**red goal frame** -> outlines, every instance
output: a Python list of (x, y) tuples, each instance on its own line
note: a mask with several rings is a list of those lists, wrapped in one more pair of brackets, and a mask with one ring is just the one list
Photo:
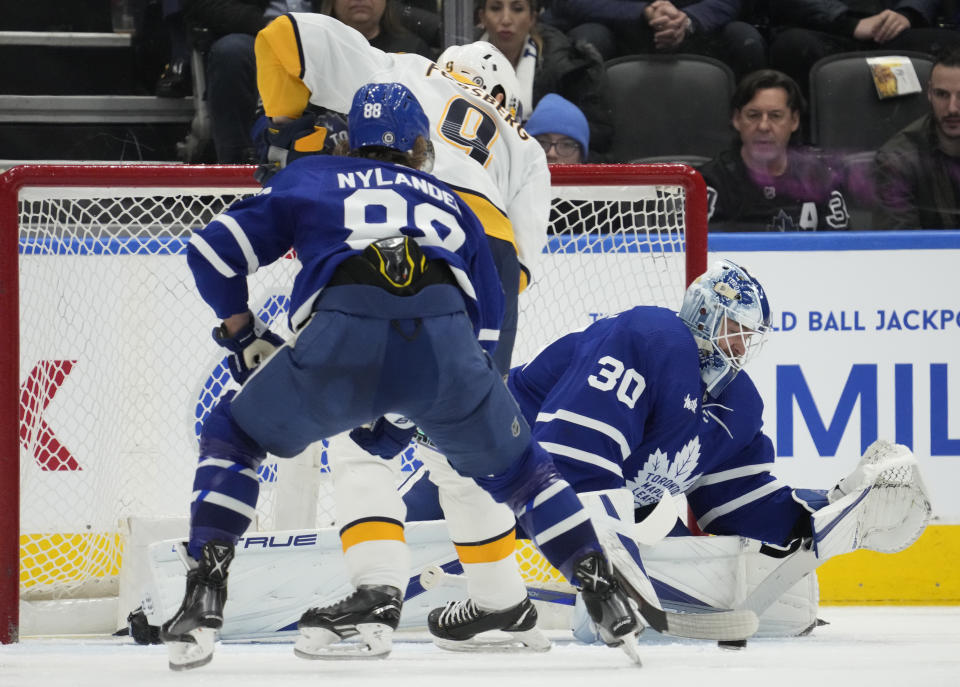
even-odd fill
[[(69, 187), (92, 186), (134, 187), (143, 185), (178, 187), (258, 187), (250, 166), (112, 165), (25, 165), (13, 168), (0, 175), (0, 324), (0, 437), (0, 487), (5, 492), (0, 505), (0, 643), (16, 642), (19, 637), (19, 560), (20, 510), (19, 487), (20, 476), (19, 435), (19, 281), (18, 248), (19, 233), (18, 202), (20, 190), (26, 186)], [(587, 165), (552, 166), (551, 171), (554, 182), (561, 185), (604, 186), (650, 184), (682, 186), (685, 193), (685, 258), (687, 283), (707, 269), (707, 208), (706, 189), (702, 177), (689, 166), (680, 164), (626, 165)]]

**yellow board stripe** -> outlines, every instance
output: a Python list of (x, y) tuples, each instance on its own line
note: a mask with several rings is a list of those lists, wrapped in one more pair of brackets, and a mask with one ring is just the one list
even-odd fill
[(26, 590), (32, 587), (83, 581), (92, 578), (119, 576), (121, 560), (121, 546), (120, 535), (116, 533), (96, 533), (74, 534), (65, 533), (49, 534), (20, 534), (20, 567), (19, 578), (21, 588)]
[(515, 530), (511, 530), (505, 534), (489, 541), (467, 544), (453, 543), (461, 563), (466, 564), (492, 563), (502, 560), (514, 553), (516, 542)]
[(340, 535), (343, 551), (345, 552), (351, 547), (364, 542), (386, 540), (405, 541), (403, 525), (395, 521), (373, 520), (356, 521), (346, 526), (341, 530)]
[(821, 604), (829, 605), (960, 605), (960, 525), (930, 525), (918, 541), (905, 551), (895, 554), (885, 554), (861, 550), (829, 560), (817, 570), (820, 588)]

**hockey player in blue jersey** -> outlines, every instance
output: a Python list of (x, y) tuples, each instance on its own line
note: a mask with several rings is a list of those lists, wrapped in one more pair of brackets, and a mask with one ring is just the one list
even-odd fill
[[(356, 92), (349, 115), (349, 157), (314, 156), (300, 159), (275, 176), (263, 193), (238, 202), (191, 238), (187, 258), (200, 294), (223, 323), (213, 331), (216, 342), (230, 351), (233, 375), (244, 384), (239, 392), (226, 394), (204, 422), (195, 477), (189, 540), (181, 554), (188, 569), (184, 602), (160, 630), (174, 670), (193, 668), (211, 661), (216, 631), (222, 625), (228, 570), (236, 543), (251, 522), (258, 495), (257, 469), (267, 452), (284, 458), (297, 454), (309, 444), (391, 412), (404, 414), (430, 433), (457, 472), (472, 479), (499, 502), (507, 503), (533, 537), (548, 531), (537, 543), (542, 553), (589, 597), (591, 612), (611, 645), (638, 631), (635, 605), (662, 614), (644, 573), (616, 541), (600, 541), (588, 514), (543, 449), (531, 441), (529, 427), (479, 342), (495, 340), (503, 306), (499, 281), (480, 223), (456, 193), (419, 169), (427, 158), (428, 121), (415, 97), (401, 83), (368, 84)], [(359, 634), (370, 655), (386, 655), (399, 617), (403, 590), (390, 586), (360, 585), (354, 594), (329, 607), (308, 609), (300, 619), (296, 654), (309, 658), (322, 656), (327, 645)], [(291, 341), (283, 342), (252, 316), (247, 307), (247, 275), (285, 255), (292, 246), (303, 265), (292, 288), (290, 312)]]
[[(557, 339), (528, 363), (512, 369), (506, 381), (532, 428), (533, 437), (549, 452), (563, 477), (581, 494), (625, 487), (632, 492), (636, 520), (643, 520), (664, 494), (684, 494), (701, 528), (712, 534), (734, 534), (785, 547), (803, 541), (816, 548), (816, 560), (867, 545), (877, 550), (900, 550), (919, 536), (930, 510), (913, 467), (904, 468), (894, 499), (864, 515), (859, 504), (844, 505), (843, 498), (864, 488), (858, 477), (831, 492), (793, 489), (770, 474), (775, 456), (772, 442), (762, 431), (763, 403), (752, 381), (741, 369), (762, 347), (770, 322), (770, 306), (761, 284), (743, 268), (724, 259), (697, 280), (687, 289), (680, 312), (653, 306), (636, 307)], [(510, 631), (511, 612), (527, 593), (514, 566), (503, 566), (493, 575), (460, 556), (469, 582), (470, 598), (433, 610), (428, 619), (429, 629), (444, 647), (467, 642), (480, 632), (493, 629)], [(473, 484), (453, 474), (428, 450), (419, 450), (429, 469), (430, 481), (421, 470), (404, 485), (409, 520), (438, 520), (477, 491)], [(914, 465), (907, 449), (880, 443), (863, 465), (883, 459), (891, 471)], [(493, 506), (481, 522), (491, 523), (487, 535), (492, 537), (510, 515)], [(872, 541), (855, 540), (889, 517)], [(845, 519), (846, 527), (834, 528), (835, 522)], [(472, 537), (483, 537), (484, 531), (473, 530)], [(850, 526), (861, 535), (849, 535)]]

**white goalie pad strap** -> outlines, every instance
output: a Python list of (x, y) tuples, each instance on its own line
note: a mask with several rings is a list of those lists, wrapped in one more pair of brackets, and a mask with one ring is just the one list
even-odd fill
[(814, 545), (818, 560), (823, 560), (861, 548), (892, 554), (906, 548), (919, 538), (930, 519), (931, 506), (914, 457), (907, 447), (879, 439), (868, 447), (856, 469), (828, 493), (830, 504), (811, 515), (814, 535)]
[(428, 447), (418, 444), (415, 449), (415, 456), (420, 459), (429, 470), (431, 480), (438, 488), (440, 502), (452, 540), (459, 543), (468, 543), (486, 541), (503, 534), (515, 527), (515, 516), (508, 506), (497, 502), (473, 480), (459, 475), (449, 464), (442, 454)]

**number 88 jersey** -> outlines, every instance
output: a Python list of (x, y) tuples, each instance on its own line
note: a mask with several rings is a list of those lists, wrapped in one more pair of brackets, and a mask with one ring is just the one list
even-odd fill
[(257, 35), (256, 46), (258, 87), (267, 117), (298, 117), (309, 103), (346, 113), (358, 88), (369, 82), (401, 82), (414, 93), (431, 122), (431, 137), (436, 157), (432, 173), (455, 190), (476, 214), (488, 235), (513, 243), (528, 277), (536, 271), (535, 261), (545, 244), (550, 202), (550, 176), (543, 150), (510, 114), (479, 87), (444, 71), (431, 61), (417, 54), (389, 54), (370, 46), (362, 34), (327, 15), (294, 13), (278, 17)]
[(431, 175), (406, 167), (367, 159), (323, 155), (299, 158), (275, 175), (262, 193), (240, 200), (191, 237), (187, 250), (187, 259), (201, 295), (221, 319), (248, 310), (247, 276), (285, 256), (292, 247), (301, 263), (290, 297), (290, 328), (295, 332), (307, 321), (320, 294), (343, 261), (380, 239), (405, 235), (414, 239), (428, 258), (446, 261), (461, 291), (478, 340), (488, 351), (496, 343), (503, 314), (503, 297), (498, 275), (479, 220), (456, 194)]

